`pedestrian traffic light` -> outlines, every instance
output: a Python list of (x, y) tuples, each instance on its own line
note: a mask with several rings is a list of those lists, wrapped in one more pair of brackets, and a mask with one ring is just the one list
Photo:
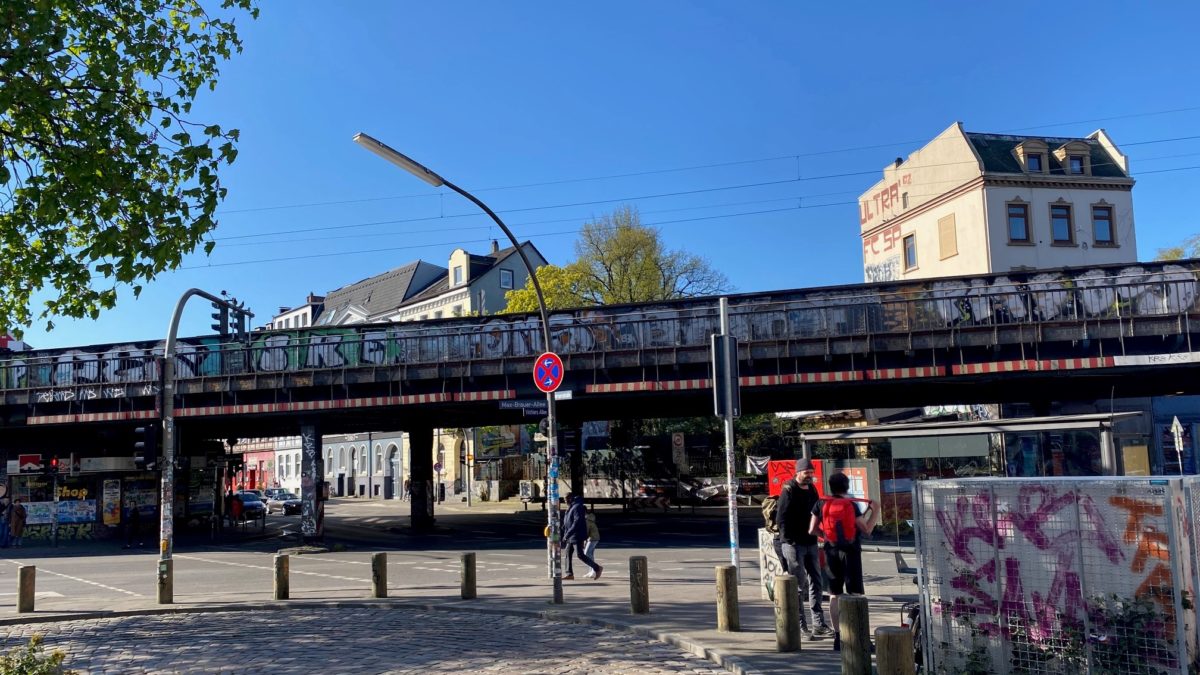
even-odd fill
[(213, 322), (211, 325), (212, 330), (224, 337), (229, 335), (229, 310), (227, 305), (222, 302), (213, 301), (212, 305), (215, 310), (211, 315)]
[(149, 424), (135, 429), (134, 458), (135, 467), (141, 470), (155, 470), (158, 459), (159, 437), (160, 429), (157, 424)]
[(51, 457), (49, 461), (45, 467), (45, 472), (52, 475), (59, 473), (59, 460), (57, 455)]

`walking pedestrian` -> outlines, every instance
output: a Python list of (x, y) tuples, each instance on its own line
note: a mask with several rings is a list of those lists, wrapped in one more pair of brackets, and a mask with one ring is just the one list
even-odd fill
[[(776, 521), (779, 527), (781, 547), (787, 571), (797, 578), (800, 598), (800, 629), (807, 639), (811, 640), (833, 633), (826, 622), (822, 607), (823, 590), (817, 537), (810, 532), (812, 510), (820, 501), (820, 494), (814, 483), (815, 470), (810, 459), (802, 458), (796, 460), (794, 477), (785, 483), (781, 491), (776, 512)], [(810, 611), (812, 615), (811, 623), (807, 615)]]
[(135, 502), (131, 499), (127, 504), (126, 513), (126, 542), (124, 548), (129, 549), (133, 547), (135, 539), (139, 537), (139, 531), (141, 528), (141, 519), (140, 510)]
[[(586, 516), (587, 538), (585, 548), (585, 552), (588, 558), (594, 559), (594, 552), (600, 540), (600, 535), (596, 521), (596, 517), (594, 511), (594, 504), (588, 511)], [(594, 571), (590, 571), (584, 576), (588, 578), (592, 578), (596, 575)]]
[(13, 504), (10, 510), (9, 525), (11, 533), (13, 547), (20, 548), (22, 544), (23, 533), (26, 525), (27, 513), (26, 507), (22, 503), (22, 499), (18, 497), (14, 499)]
[(10, 529), (9, 525), (10, 509), (10, 504), (8, 496), (0, 497), (0, 548), (7, 548), (10, 544)]
[(591, 568), (595, 579), (599, 579), (604, 568), (596, 563), (585, 551), (583, 545), (587, 538), (586, 509), (582, 497), (576, 495), (572, 501), (564, 519), (563, 530), (563, 542), (566, 547), (567, 569), (563, 579), (568, 580), (573, 580), (573, 556), (577, 554), (580, 560)]
[[(838, 626), (838, 598), (844, 594), (861, 595), (865, 593), (863, 579), (861, 537), (872, 533), (881, 515), (879, 505), (875, 500), (854, 499), (847, 496), (850, 480), (844, 473), (839, 472), (829, 477), (830, 497), (822, 500), (812, 508), (810, 532), (823, 538), (826, 562), (830, 572), (830, 614), (834, 625)], [(835, 632), (833, 649), (840, 652), (841, 636)]]

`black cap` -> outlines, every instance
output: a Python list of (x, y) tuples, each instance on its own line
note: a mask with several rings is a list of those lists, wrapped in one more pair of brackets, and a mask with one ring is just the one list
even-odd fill
[(805, 458), (801, 458), (796, 460), (795, 465), (795, 469), (796, 473), (803, 471), (811, 470), (814, 468), (810, 459)]

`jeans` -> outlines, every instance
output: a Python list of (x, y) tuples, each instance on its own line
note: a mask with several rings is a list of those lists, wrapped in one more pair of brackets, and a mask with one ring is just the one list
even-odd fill
[(10, 544), (10, 525), (6, 522), (0, 522), (0, 547), (8, 547)]
[(575, 540), (569, 540), (566, 544), (566, 557), (567, 567), (566, 574), (573, 577), (573, 559), (574, 555), (578, 555), (579, 559), (594, 571), (600, 568), (587, 553), (583, 545)]
[(804, 600), (808, 598), (813, 620), (811, 624), (802, 608), (800, 615), (800, 623), (803, 628), (827, 625), (822, 610), (822, 592), (821, 573), (818, 562), (818, 545), (797, 545), (783, 542), (782, 549), (789, 573), (797, 577), (801, 608), (805, 606)]
[(594, 558), (594, 552), (598, 544), (598, 540), (594, 540), (589, 538), (585, 544), (585, 554), (590, 558)]

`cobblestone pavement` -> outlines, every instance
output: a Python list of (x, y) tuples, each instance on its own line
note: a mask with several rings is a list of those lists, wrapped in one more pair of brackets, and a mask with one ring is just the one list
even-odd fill
[(268, 673), (272, 675), (324, 673), (529, 673), (533, 674), (584, 673), (726, 673), (710, 662), (649, 638), (599, 627), (480, 612), (425, 611), (408, 608), (315, 608), (150, 615), (3, 626), (3, 649), (24, 644), (35, 632), (45, 636), (47, 650), (58, 649), (67, 654), (65, 666), (81, 673)]

